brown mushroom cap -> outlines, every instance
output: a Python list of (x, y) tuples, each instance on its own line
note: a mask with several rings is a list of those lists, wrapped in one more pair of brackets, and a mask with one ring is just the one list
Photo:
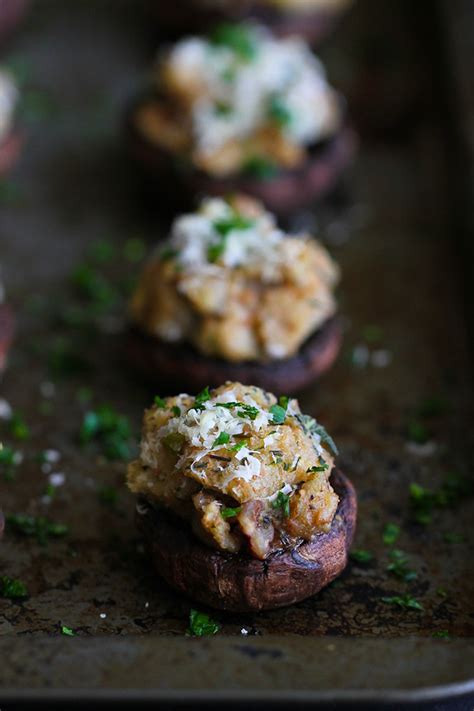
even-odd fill
[[(214, 177), (190, 166), (183, 167), (178, 156), (174, 155), (147, 139), (137, 128), (134, 120), (135, 112), (142, 103), (150, 100), (149, 93), (132, 103), (125, 115), (125, 138), (130, 154), (145, 170), (150, 182), (149, 188), (154, 196), (161, 199), (161, 205), (171, 200), (174, 207), (192, 204), (197, 194), (221, 196), (237, 193), (247, 194), (263, 202), (268, 210), (284, 217), (331, 192), (354, 157), (358, 142), (356, 133), (347, 122), (335, 135), (312, 146), (306, 161), (296, 169), (279, 171), (275, 176), (267, 179), (254, 178), (241, 174), (225, 178)], [(162, 200), (166, 192), (166, 201)]]
[(215, 608), (233, 611), (254, 611), (276, 608), (296, 603), (315, 594), (340, 574), (347, 564), (348, 550), (352, 541), (356, 525), (357, 503), (355, 491), (350, 481), (341, 471), (336, 469), (332, 472), (331, 483), (340, 498), (336, 514), (328, 533), (318, 535), (312, 540), (280, 553), (273, 554), (263, 562), (244, 554), (230, 554), (211, 549), (199, 541), (187, 525), (168, 512), (156, 509), (144, 498), (138, 503), (136, 518), (138, 527), (145, 539), (155, 570), (173, 588), (199, 602)]
[(202, 354), (188, 344), (179, 344), (167, 343), (144, 333), (133, 327), (126, 333), (125, 348), (127, 358), (137, 372), (154, 385), (170, 391), (173, 384), (179, 385), (179, 389), (186, 388), (191, 392), (198, 392), (207, 386), (215, 387), (227, 381), (232, 381), (257, 385), (268, 391), (278, 393), (297, 392), (328, 370), (337, 357), (342, 341), (342, 329), (339, 317), (332, 317), (325, 322), (303, 345), (297, 354), (289, 359), (265, 362), (253, 362), (235, 363)]
[(23, 141), (23, 135), (17, 130), (13, 130), (0, 145), (0, 177), (2, 177), (12, 168), (18, 157), (22, 147)]
[(7, 353), (13, 337), (14, 325), (14, 319), (13, 314), (10, 308), (7, 304), (0, 304), (0, 372), (2, 371), (5, 364)]

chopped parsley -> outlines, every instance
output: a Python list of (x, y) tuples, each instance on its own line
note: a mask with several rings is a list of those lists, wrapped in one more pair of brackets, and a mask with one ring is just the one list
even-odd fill
[(278, 165), (269, 159), (262, 156), (255, 155), (248, 158), (242, 165), (242, 171), (244, 174), (259, 180), (269, 180), (275, 177), (278, 172)]
[(296, 417), (306, 433), (312, 437), (316, 434), (322, 442), (327, 445), (334, 455), (338, 455), (338, 450), (332, 437), (327, 433), (326, 429), (313, 418), (310, 415), (298, 414)]
[(223, 519), (231, 518), (236, 516), (241, 512), (242, 508), (241, 506), (233, 508), (231, 507), (226, 507), (222, 509), (221, 510), (221, 515)]
[(448, 630), (440, 630), (432, 632), (432, 636), (434, 638), (448, 639), (450, 638)]
[(215, 114), (222, 117), (231, 115), (233, 112), (233, 107), (226, 102), (222, 101), (217, 101), (214, 107)]
[(269, 118), (273, 123), (282, 128), (286, 127), (292, 122), (292, 113), (280, 95), (275, 94), (269, 98), (267, 113)]
[(177, 407), (176, 405), (171, 407), (171, 411), (174, 416), (175, 417), (179, 417), (181, 414), (181, 410), (178, 405)]
[(286, 409), (276, 404), (269, 408), (269, 411), (273, 417), (272, 422), (275, 424), (283, 424), (286, 418)]
[(231, 216), (214, 222), (214, 228), (222, 237), (226, 237), (231, 231), (240, 231), (249, 229), (255, 225), (255, 220), (246, 217), (236, 212)]
[(0, 576), (0, 596), (4, 598), (15, 599), (24, 598), (28, 596), (28, 592), (26, 587), (24, 583), (18, 579), (11, 578), (7, 576)]
[(426, 425), (422, 422), (413, 418), (407, 425), (407, 435), (409, 440), (417, 444), (425, 444), (429, 439), (430, 435)]
[(131, 436), (131, 431), (128, 419), (124, 416), (120, 415), (109, 406), (103, 405), (96, 409), (85, 413), (80, 431), (80, 442), (84, 445), (94, 441), (99, 442), (106, 458), (110, 460), (129, 459), (131, 455), (132, 450), (130, 442)]
[(215, 45), (229, 48), (242, 60), (248, 62), (252, 61), (255, 57), (257, 52), (256, 42), (250, 29), (243, 24), (225, 23), (216, 27), (210, 35), (209, 39), (211, 43)]
[(118, 299), (118, 294), (116, 290), (103, 275), (88, 264), (83, 264), (76, 267), (73, 272), (72, 277), (72, 282), (81, 297), (87, 301), (92, 312), (96, 314), (101, 314), (117, 303)]
[(29, 537), (35, 537), (40, 545), (45, 545), (50, 537), (64, 537), (68, 532), (68, 527), (64, 524), (51, 521), (44, 517), (35, 517), (24, 514), (12, 514), (6, 516), (6, 523), (16, 532)]
[(164, 399), (157, 395), (156, 397), (155, 395), (154, 402), (155, 406), (160, 409), (165, 409), (166, 407), (166, 402)]
[(210, 400), (211, 396), (210, 397), (209, 386), (206, 386), (195, 398), (194, 404), (192, 409), (204, 409), (203, 406), (204, 403)]
[(366, 564), (372, 561), (374, 557), (373, 553), (367, 550), (363, 549), (355, 549), (350, 552), (350, 558), (355, 562), (361, 564)]
[(18, 412), (14, 412), (8, 421), (7, 425), (7, 429), (15, 439), (23, 441), (27, 439), (30, 435), (30, 431), (28, 426), (21, 415)]
[(225, 432), (221, 432), (215, 440), (212, 446), (212, 448), (226, 444), (230, 441), (230, 436), (229, 434)]
[(259, 413), (258, 408), (245, 404), (240, 405), (241, 409), (237, 411), (237, 416), (243, 418), (247, 418), (251, 420), (255, 420)]
[(76, 634), (73, 629), (67, 626), (63, 625), (61, 627), (61, 634), (65, 636), (75, 636)]
[(384, 544), (389, 545), (393, 545), (397, 540), (400, 534), (400, 528), (397, 524), (391, 523), (387, 523), (383, 530), (383, 540)]
[(190, 611), (188, 633), (193, 636), (211, 636), (216, 634), (220, 629), (220, 625), (211, 618), (208, 614), (192, 609)]
[(319, 463), (317, 466), (313, 466), (307, 469), (307, 473), (317, 473), (326, 471), (329, 467), (329, 466), (324, 460), (321, 456), (319, 459)]
[(248, 445), (248, 441), (246, 440), (242, 440), (228, 448), (230, 451), (237, 452)]
[(272, 508), (276, 509), (278, 508), (282, 510), (284, 517), (288, 518), (290, 515), (290, 497), (282, 491), (279, 491), (276, 497), (272, 502)]
[(403, 609), (410, 609), (419, 611), (423, 611), (424, 609), (423, 605), (415, 598), (408, 594), (401, 596), (395, 596), (383, 597), (381, 598), (382, 602), (392, 605), (397, 606)]
[(8, 481), (12, 481), (15, 477), (15, 468), (18, 462), (21, 457), (18, 452), (9, 447), (5, 447), (0, 444), (0, 472), (3, 471), (4, 478)]
[(405, 582), (410, 582), (418, 577), (415, 571), (408, 569), (408, 559), (402, 551), (395, 549), (390, 552), (389, 557), (391, 561), (386, 569), (389, 572)]

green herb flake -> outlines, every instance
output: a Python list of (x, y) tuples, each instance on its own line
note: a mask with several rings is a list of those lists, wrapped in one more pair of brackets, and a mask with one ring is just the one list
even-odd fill
[(171, 411), (174, 417), (178, 417), (181, 415), (181, 411), (180, 407), (175, 405), (171, 407)]
[(437, 630), (432, 633), (432, 637), (434, 638), (438, 638), (447, 640), (450, 639), (449, 631), (447, 630)]
[(212, 446), (212, 448), (227, 444), (230, 440), (230, 436), (229, 434), (225, 432), (221, 432), (215, 440)]
[(269, 411), (272, 415), (272, 422), (275, 424), (283, 424), (286, 418), (286, 409), (276, 404), (270, 407)]
[(267, 111), (269, 119), (280, 128), (285, 128), (292, 122), (292, 113), (281, 96), (275, 94), (269, 98)]
[(373, 553), (367, 550), (363, 549), (355, 549), (350, 552), (350, 558), (355, 562), (361, 564), (366, 564), (372, 561), (374, 557)]
[(319, 459), (319, 463), (317, 466), (313, 466), (307, 469), (307, 473), (318, 473), (326, 471), (329, 467), (329, 466), (324, 460), (321, 456)]
[(188, 633), (193, 636), (212, 636), (219, 632), (221, 626), (211, 618), (208, 614), (191, 609), (189, 619), (189, 626)]
[(233, 109), (231, 105), (223, 101), (217, 101), (214, 107), (214, 111), (216, 115), (223, 117), (231, 115), (233, 113)]
[(65, 636), (76, 636), (76, 634), (73, 629), (67, 626), (63, 625), (61, 627), (61, 634)]
[(22, 441), (28, 439), (30, 435), (30, 431), (28, 426), (21, 415), (15, 411), (9, 420), (8, 419), (7, 428), (11, 435), (16, 439)]
[(211, 397), (209, 389), (209, 386), (206, 386), (195, 398), (193, 409), (203, 409), (203, 404), (208, 401), (209, 401)]
[(380, 600), (386, 604), (397, 606), (403, 609), (410, 609), (419, 611), (423, 611), (424, 609), (423, 605), (415, 598), (407, 594), (408, 595), (398, 596), (382, 597)]
[(160, 250), (159, 255), (161, 261), (169, 261), (176, 258), (178, 256), (179, 252), (175, 249), (170, 246), (165, 246)]
[(0, 576), (0, 596), (4, 598), (15, 599), (25, 598), (28, 597), (28, 591), (25, 584), (18, 579), (11, 578), (7, 576)]
[(327, 433), (326, 429), (313, 418), (308, 415), (298, 414), (296, 417), (306, 434), (310, 435), (312, 438), (316, 435), (321, 442), (327, 445), (333, 454), (337, 456), (339, 453), (335, 443), (331, 436)]
[(11, 527), (13, 531), (22, 535), (30, 537), (35, 537), (39, 544), (43, 546), (48, 542), (49, 537), (62, 537), (66, 535), (69, 530), (67, 525), (61, 523), (53, 522), (44, 517), (35, 517), (24, 514), (11, 514), (6, 516), (6, 525)]
[(15, 468), (18, 461), (20, 457), (19, 453), (9, 447), (5, 447), (0, 443), (0, 472), (3, 472), (3, 475), (6, 481), (13, 481), (15, 477)]
[(387, 566), (386, 570), (400, 579), (407, 583), (413, 581), (417, 576), (416, 572), (408, 568), (408, 558), (403, 552), (397, 549), (395, 549), (390, 552), (389, 557), (391, 562)]
[(242, 165), (242, 172), (248, 176), (260, 180), (272, 180), (278, 173), (278, 165), (269, 159), (262, 156), (255, 155), (248, 158)]
[(96, 440), (99, 443), (106, 458), (110, 460), (122, 460), (129, 459), (132, 453), (132, 449), (130, 441), (131, 437), (131, 429), (129, 423), (128, 418), (119, 414), (107, 405), (102, 405), (95, 410), (85, 413), (79, 435), (80, 443), (84, 445)]
[(393, 545), (397, 540), (400, 534), (400, 528), (397, 524), (391, 523), (387, 523), (383, 530), (383, 541), (385, 545)]
[(242, 418), (247, 418), (253, 421), (255, 420), (259, 413), (258, 408), (246, 404), (242, 404), (240, 410), (238, 410), (237, 415)]
[(165, 399), (164, 399), (157, 395), (156, 397), (155, 395), (154, 402), (155, 406), (160, 409), (165, 409), (167, 405)]
[(249, 445), (248, 440), (242, 440), (229, 447), (228, 450), (234, 452), (238, 452), (243, 448)]
[(430, 436), (426, 425), (422, 422), (413, 418), (407, 425), (407, 436), (410, 441), (420, 445), (424, 444), (428, 441)]
[(277, 509), (281, 509), (283, 513), (284, 517), (288, 518), (290, 515), (290, 497), (282, 491), (279, 491), (276, 497), (272, 502), (272, 508)]
[(236, 516), (241, 512), (242, 508), (241, 506), (233, 508), (231, 507), (226, 507), (221, 509), (221, 514), (222, 518), (226, 519), (235, 517)]
[(216, 27), (210, 35), (209, 39), (212, 44), (216, 46), (226, 47), (233, 51), (239, 59), (248, 62), (252, 61), (256, 57), (257, 51), (256, 41), (251, 30), (246, 26), (242, 24), (232, 23), (225, 23)]

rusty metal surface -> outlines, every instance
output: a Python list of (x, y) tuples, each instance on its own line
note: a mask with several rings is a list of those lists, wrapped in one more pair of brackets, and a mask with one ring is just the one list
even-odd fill
[[(22, 579), (30, 593), (25, 601), (0, 600), (0, 643), (3, 685), (9, 688), (73, 687), (230, 688), (274, 688), (306, 690), (363, 689), (413, 689), (469, 679), (468, 651), (474, 627), (474, 589), (472, 571), (472, 499), (465, 497), (454, 506), (435, 510), (430, 526), (414, 523), (407, 490), (412, 482), (437, 490), (450, 472), (469, 475), (468, 449), (472, 442), (471, 376), (455, 234), (451, 235), (443, 127), (423, 42), (416, 47), (416, 28), (407, 3), (399, 3), (392, 17), (375, 2), (361, 0), (326, 50), (330, 71), (349, 94), (360, 98), (361, 64), (384, 27), (388, 29), (386, 52), (400, 52), (400, 36), (424, 87), (424, 108), (391, 141), (365, 139), (358, 163), (349, 183), (350, 200), (325, 209), (320, 220), (322, 235), (344, 270), (339, 302), (347, 322), (344, 352), (330, 374), (300, 397), (304, 410), (317, 416), (334, 436), (341, 451), (340, 463), (358, 489), (360, 509), (355, 547), (371, 550), (375, 558), (365, 566), (352, 562), (340, 579), (314, 598), (286, 609), (252, 615), (213, 613), (226, 639), (198, 641), (179, 639), (186, 632), (190, 601), (176, 595), (152, 574), (133, 525), (133, 500), (123, 485), (125, 464), (106, 462), (93, 445), (81, 449), (77, 438), (85, 409), (107, 402), (129, 417), (138, 435), (143, 409), (154, 394), (130, 375), (120, 355), (120, 308), (103, 318), (94, 334), (58, 322), (58, 309), (74, 299), (69, 274), (97, 240), (110, 239), (118, 248), (139, 235), (152, 245), (166, 230), (155, 210), (146, 209), (135, 176), (119, 151), (119, 110), (148, 67), (152, 35), (135, 4), (67, 3), (45, 0), (37, 3), (29, 22), (10, 50), (30, 63), (35, 86), (49, 97), (48, 115), (32, 122), (22, 161), (9, 182), (17, 193), (0, 205), (0, 258), (9, 296), (18, 313), (19, 329), (0, 395), (25, 417), (32, 434), (25, 442), (15, 442), (0, 422), (1, 439), (25, 455), (13, 481), (0, 480), (0, 503), (5, 513), (41, 514), (69, 525), (68, 535), (43, 545), (7, 530), (0, 548), (0, 574)], [(396, 546), (407, 554), (417, 579), (407, 584), (387, 572), (389, 548), (381, 538), (387, 521), (402, 527)], [(54, 380), (50, 355), (63, 335), (89, 363), (88, 371)], [(425, 400), (435, 397), (443, 401), (441, 411), (422, 421), (429, 431), (429, 447), (409, 444), (406, 428)], [(49, 503), (44, 497), (48, 479), (34, 457), (48, 447), (62, 453), (53, 470), (64, 473), (66, 481)], [(102, 269), (120, 284), (140, 267), (119, 256)], [(425, 610), (403, 610), (382, 601), (382, 596), (415, 595)], [(103, 485), (119, 490), (115, 506), (100, 500)], [(160, 678), (143, 660), (166, 661), (166, 678)], [(317, 672), (306, 663), (308, 649), (325, 659)], [(212, 662), (217, 674), (189, 674), (205, 660)], [(94, 391), (90, 404), (80, 404), (77, 390), (86, 385)], [(76, 639), (60, 638), (61, 624), (76, 630)], [(234, 657), (244, 629), (247, 653)], [(398, 69), (408, 77), (412, 65), (403, 58)], [(135, 672), (124, 679), (123, 665), (128, 659)], [(432, 639), (433, 634), (448, 632), (451, 641)], [(329, 652), (337, 650), (338, 664), (331, 664)], [(296, 672), (282, 674), (282, 662)], [(462, 542), (446, 542), (454, 532)]]

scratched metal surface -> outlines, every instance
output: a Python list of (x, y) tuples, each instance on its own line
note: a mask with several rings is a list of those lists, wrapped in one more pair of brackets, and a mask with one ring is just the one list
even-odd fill
[[(469, 475), (468, 449), (472, 441), (469, 362), (458, 258), (446, 191), (444, 130), (438, 113), (439, 90), (408, 3), (398, 3), (391, 17), (373, 0), (361, 0), (325, 49), (331, 74), (351, 98), (364, 138), (359, 161), (347, 183), (347, 195), (322, 211), (319, 221), (322, 235), (342, 267), (341, 308), (346, 320), (345, 348), (331, 373), (300, 397), (304, 410), (317, 416), (334, 436), (341, 450), (341, 466), (352, 478), (359, 493), (360, 511), (355, 547), (371, 550), (375, 559), (366, 566), (351, 563), (339, 580), (313, 599), (283, 610), (253, 615), (214, 613), (225, 635), (269, 637), (276, 640), (295, 634), (346, 646), (346, 637), (354, 638), (346, 669), (375, 662), (374, 642), (396, 637), (401, 645), (406, 687), (416, 687), (415, 669), (425, 685), (466, 679), (464, 640), (474, 633), (471, 521), (474, 507), (469, 497), (454, 508), (436, 510), (427, 528), (413, 522), (407, 492), (411, 481), (436, 490), (450, 471)], [(134, 4), (78, 3), (42, 0), (8, 51), (30, 64), (30, 83), (48, 97), (47, 115), (30, 121), (27, 148), (10, 181), (16, 195), (0, 204), (0, 257), (9, 298), (18, 312), (18, 332), (9, 367), (1, 383), (1, 396), (26, 417), (32, 437), (16, 445), (3, 427), (2, 439), (25, 454), (14, 481), (0, 481), (0, 502), (4, 512), (44, 515), (69, 525), (70, 533), (43, 546), (7, 530), (0, 548), (0, 574), (23, 579), (30, 593), (25, 601), (0, 600), (0, 646), (12, 654), (1, 656), (4, 686), (87, 686), (69, 646), (70, 664), (51, 672), (51, 658), (65, 659), (65, 641), (79, 646), (89, 639), (90, 660), (102, 660), (94, 686), (121, 684), (120, 664), (106, 669), (103, 656), (114, 637), (134, 636), (120, 653), (139, 663), (138, 638), (184, 635), (191, 602), (176, 595), (152, 574), (132, 524), (133, 500), (123, 486), (125, 464), (104, 462), (94, 447), (79, 448), (78, 434), (85, 407), (78, 402), (77, 390), (85, 384), (94, 390), (92, 406), (106, 401), (128, 416), (138, 434), (143, 409), (154, 395), (130, 375), (120, 357), (119, 311), (107, 318), (93, 337), (55, 322), (58, 307), (73, 298), (69, 275), (76, 264), (84, 260), (88, 246), (105, 237), (120, 246), (137, 235), (152, 244), (167, 229), (156, 210), (145, 207), (135, 173), (120, 154), (119, 109), (147, 70), (154, 38), (150, 27)], [(48, 353), (62, 334), (74, 342), (91, 367), (87, 373), (58, 380), (51, 398)], [(406, 552), (419, 577), (408, 585), (386, 572), (389, 548), (382, 543), (382, 526), (390, 520), (403, 528), (396, 546)], [(405, 427), (425, 398), (442, 397), (445, 411), (425, 421), (433, 445), (416, 449), (409, 446)], [(387, 106), (374, 120), (387, 124), (376, 138), (365, 101), (375, 89), (400, 85), (400, 75), (424, 92), (406, 92), (395, 108), (390, 91), (380, 98)], [(48, 479), (34, 458), (44, 448), (58, 449), (62, 458), (53, 470), (65, 473), (65, 483), (49, 503), (43, 499)], [(405, 611), (383, 603), (380, 598), (409, 592), (423, 604), (424, 611)], [(179, 664), (189, 664), (189, 652), (178, 643), (168, 672), (171, 686), (183, 687)], [(103, 269), (120, 283), (139, 267), (119, 257)], [(105, 484), (119, 490), (116, 506), (101, 504), (98, 493)], [(59, 640), (61, 624), (72, 628), (82, 640)], [(326, 688), (344, 686), (344, 674), (326, 675)], [(454, 532), (466, 538), (460, 544), (446, 543), (443, 536)], [(432, 640), (433, 633), (447, 631), (453, 642)], [(354, 366), (354, 352), (365, 359), (368, 347), (369, 363)], [(380, 674), (373, 687), (389, 686), (389, 677)], [(353, 686), (367, 687), (368, 681), (354, 673)], [(408, 641), (413, 637), (426, 638), (420, 648), (425, 655)], [(309, 673), (305, 683), (312, 689), (317, 677)], [(385, 47), (379, 44), (384, 26), (387, 31)], [(303, 642), (291, 642), (303, 654)]]

